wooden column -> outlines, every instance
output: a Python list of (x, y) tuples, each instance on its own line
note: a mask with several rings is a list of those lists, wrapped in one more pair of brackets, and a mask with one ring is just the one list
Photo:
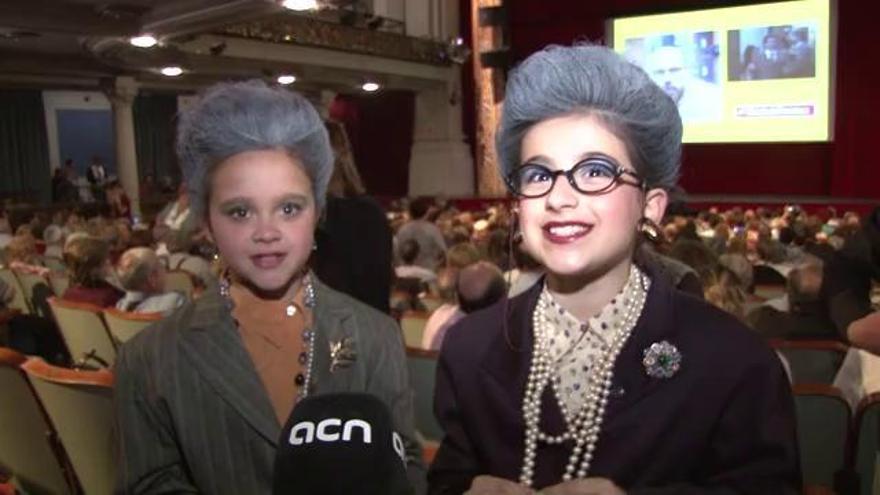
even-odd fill
[(495, 146), (495, 134), (500, 118), (505, 84), (503, 70), (484, 66), (481, 54), (503, 49), (503, 29), (497, 25), (482, 25), (480, 12), (481, 8), (500, 7), (503, 0), (471, 0), (471, 21), (474, 51), (473, 62), (475, 83), (476, 151), (477, 192), (480, 197), (501, 197), (506, 195), (506, 190), (499, 176)]

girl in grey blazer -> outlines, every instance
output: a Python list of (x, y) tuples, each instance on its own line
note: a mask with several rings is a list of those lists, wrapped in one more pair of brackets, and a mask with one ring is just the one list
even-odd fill
[(275, 453), (283, 421), (298, 401), (307, 395), (341, 392), (366, 392), (377, 396), (390, 408), (395, 428), (405, 440), (409, 475), (418, 493), (424, 489), (420, 447), (414, 437), (413, 406), (401, 333), (392, 319), (322, 284), (306, 268), (314, 245), (313, 236), (334, 162), (324, 126), (315, 109), (299, 94), (253, 82), (215, 85), (181, 115), (178, 130), (178, 153), (185, 175), (194, 213), (204, 222), (227, 268), (218, 286), (132, 339), (121, 350), (116, 363), (117, 444), (120, 460), (118, 491), (125, 493), (271, 493)]

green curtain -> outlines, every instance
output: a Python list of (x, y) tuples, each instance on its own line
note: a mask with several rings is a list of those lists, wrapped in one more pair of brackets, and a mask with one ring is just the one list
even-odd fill
[(141, 180), (150, 174), (157, 180), (164, 176), (170, 176), (176, 183), (181, 174), (177, 163), (174, 146), (177, 106), (177, 96), (173, 94), (149, 93), (141, 93), (136, 98), (133, 105), (133, 113), (135, 129), (136, 149), (139, 174)]
[(45, 204), (51, 201), (50, 168), (44, 110), (41, 90), (0, 90), (0, 197), (35, 200)]

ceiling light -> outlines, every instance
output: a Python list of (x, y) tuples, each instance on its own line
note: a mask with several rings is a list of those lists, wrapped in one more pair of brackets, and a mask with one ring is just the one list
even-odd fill
[(169, 66), (161, 69), (161, 73), (166, 76), (171, 77), (175, 77), (179, 76), (183, 73), (183, 69), (178, 66)]
[(318, 10), (318, 5), (317, 0), (283, 0), (282, 5), (283, 7), (292, 10), (297, 11)]
[(137, 47), (146, 48), (150, 48), (156, 45), (158, 41), (154, 36), (147, 34), (142, 35), (130, 38), (130, 44), (131, 44)]
[(370, 92), (374, 92), (380, 89), (380, 85), (378, 83), (372, 82), (365, 82), (361, 87), (363, 91)]
[(288, 85), (293, 83), (296, 81), (296, 77), (293, 75), (287, 74), (282, 75), (278, 76), (277, 81), (280, 84), (284, 85)]

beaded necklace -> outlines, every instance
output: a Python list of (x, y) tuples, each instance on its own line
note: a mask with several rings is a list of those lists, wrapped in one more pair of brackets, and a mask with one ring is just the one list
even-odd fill
[[(304, 326), (302, 333), (304, 348), (298, 355), (298, 363), (305, 369), (296, 375), (294, 381), (298, 389), (295, 400), (296, 404), (308, 395), (308, 385), (311, 381), (311, 377), (314, 358), (314, 344), (315, 340), (314, 317), (305, 320), (312, 324)], [(313, 315), (317, 300), (311, 270), (304, 274), (302, 280), (304, 292), (303, 304)], [(234, 305), (230, 292), (231, 283), (227, 271), (220, 279), (219, 287), (220, 293), (226, 300), (228, 309), (231, 311)], [(297, 308), (293, 297), (285, 307), (285, 313), (289, 318), (296, 314)]]
[[(532, 358), (523, 404), (525, 434), (523, 464), (519, 481), (524, 485), (532, 487), (538, 442), (554, 445), (572, 441), (573, 446), (563, 477), (563, 481), (586, 477), (590, 467), (605, 411), (612, 382), (613, 367), (617, 357), (632, 331), (644, 306), (647, 290), (636, 290), (630, 294), (624, 317), (615, 325), (608, 351), (597, 359), (590, 376), (585, 403), (570, 421), (566, 419), (566, 430), (558, 435), (551, 435), (540, 430), (541, 399), (546, 386), (553, 383), (553, 365), (549, 350), (550, 331), (547, 320), (547, 303), (540, 297), (533, 315), (534, 340)], [(639, 289), (648, 287), (650, 279), (634, 266), (631, 280)], [(569, 417), (558, 391), (554, 391), (565, 418)]]

